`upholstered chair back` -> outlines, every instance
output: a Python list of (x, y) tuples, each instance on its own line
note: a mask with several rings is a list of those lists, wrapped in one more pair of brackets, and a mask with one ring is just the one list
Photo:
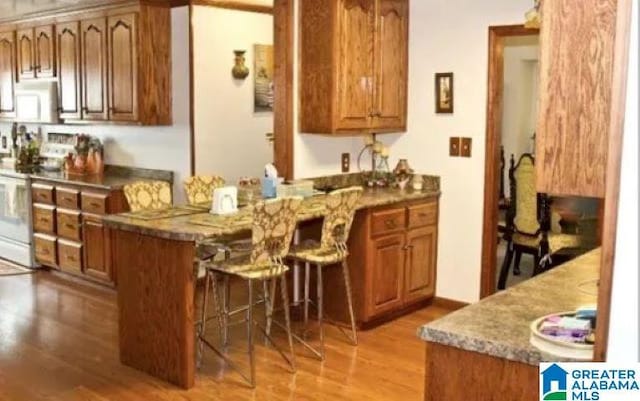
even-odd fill
[(252, 264), (258, 265), (273, 262), (280, 262), (288, 253), (296, 226), (296, 218), (302, 202), (302, 198), (296, 197), (289, 197), (257, 202), (253, 207), (252, 248), (250, 259)]
[(321, 237), (321, 247), (325, 248), (332, 247), (341, 247), (346, 245), (356, 209), (357, 204), (361, 196), (363, 191), (361, 187), (352, 187), (344, 189), (338, 190), (332, 192), (327, 195), (326, 202), (327, 213), (324, 218)]
[(221, 187), (225, 185), (225, 181), (222, 177), (209, 175), (190, 176), (185, 182), (184, 186), (188, 201), (191, 204), (211, 203), (213, 198), (213, 191), (217, 188)]
[(170, 183), (163, 181), (138, 181), (124, 186), (124, 193), (129, 205), (131, 212), (167, 209), (172, 206), (172, 191)]

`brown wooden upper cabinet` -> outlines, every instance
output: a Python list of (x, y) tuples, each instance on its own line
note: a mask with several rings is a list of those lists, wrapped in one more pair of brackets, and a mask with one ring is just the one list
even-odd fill
[(0, 32), (0, 118), (13, 118), (16, 114), (14, 93), (15, 95), (15, 87), (17, 66), (16, 57), (16, 48), (15, 31), (8, 32)]
[(138, 98), (137, 82), (138, 78), (137, 45), (137, 21), (135, 13), (121, 16), (109, 17), (108, 22), (108, 55), (109, 65), (108, 69), (109, 95), (109, 110), (110, 118), (115, 121), (135, 121), (139, 118), (138, 109)]
[(106, 18), (95, 18), (81, 21), (81, 42), (82, 98), (82, 118), (85, 120), (95, 120), (100, 121), (109, 119), (108, 111), (107, 68), (107, 22)]
[(409, 8), (408, 0), (311, 0), (301, 2), (301, 131), (307, 133), (321, 133), (401, 132), (406, 130)]
[(18, 44), (17, 49), (18, 53), (17, 57), (18, 63), (18, 80), (25, 80), (39, 78), (51, 78), (55, 76), (55, 58), (54, 54), (55, 44), (54, 25), (50, 24), (33, 28), (28, 28), (17, 30), (17, 40)]
[(536, 155), (536, 180), (538, 192), (560, 195), (572, 195), (590, 197), (604, 197), (609, 131), (612, 116), (610, 112), (613, 74), (616, 15), (616, 0), (554, 0), (542, 2), (542, 22), (540, 34), (540, 87)]
[(57, 25), (56, 30), (57, 35), (56, 46), (58, 85), (58, 110), (61, 119), (81, 119), (80, 74), (80, 45), (79, 22), (70, 22)]

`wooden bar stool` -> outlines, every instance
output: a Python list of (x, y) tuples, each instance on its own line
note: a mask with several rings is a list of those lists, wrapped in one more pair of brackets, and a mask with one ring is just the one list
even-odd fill
[[(295, 372), (295, 359), (289, 313), (288, 286), (287, 288), (286, 274), (289, 269), (284, 263), (283, 259), (288, 253), (296, 224), (296, 216), (301, 204), (302, 198), (284, 198), (260, 202), (253, 206), (252, 249), (249, 254), (236, 257), (220, 262), (211, 261), (203, 263), (207, 271), (201, 318), (202, 322), (198, 338), (200, 349), (204, 345), (210, 348), (244, 378), (251, 386), (255, 388), (255, 373), (253, 327), (257, 325), (269, 341)], [(226, 333), (230, 324), (229, 317), (239, 312), (246, 312), (248, 350), (250, 369), (249, 375), (244, 373), (219, 349), (206, 340), (206, 318), (209, 289), (211, 290), (217, 310), (218, 324)], [(227, 302), (223, 308), (219, 298), (218, 276), (236, 276), (248, 282), (248, 301), (246, 306), (236, 311), (229, 311)], [(254, 321), (253, 310), (256, 303), (254, 288), (254, 281), (263, 282), (266, 321), (266, 329)], [(270, 336), (270, 328), (272, 323), (286, 331), (289, 345), (289, 355), (284, 354)], [(273, 319), (274, 295), (278, 280), (280, 280), (282, 302), (285, 318), (284, 325)], [(222, 334), (222, 346), (226, 345), (228, 338), (227, 334)], [(229, 293), (228, 280), (224, 280), (225, 292)]]
[(310, 266), (315, 264), (317, 271), (317, 315), (319, 327), (320, 345), (320, 351), (316, 350), (297, 336), (294, 337), (323, 360), (324, 358), (323, 299), (323, 285), (322, 272), (325, 267), (341, 263), (346, 288), (347, 304), (351, 322), (351, 337), (339, 327), (355, 346), (357, 343), (357, 333), (347, 258), (348, 254), (347, 241), (358, 201), (362, 193), (362, 187), (353, 187), (335, 191), (327, 195), (326, 203), (327, 213), (324, 218), (320, 243), (314, 242), (308, 242), (293, 247), (289, 253), (288, 258), (305, 263), (304, 308), (305, 325), (308, 321), (310, 299), (309, 294)]

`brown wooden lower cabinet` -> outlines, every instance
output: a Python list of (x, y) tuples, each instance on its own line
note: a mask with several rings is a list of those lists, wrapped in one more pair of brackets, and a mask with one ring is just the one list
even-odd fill
[[(359, 327), (370, 326), (389, 317), (402, 313), (427, 301), (435, 296), (437, 262), (438, 202), (437, 198), (417, 201), (399, 203), (379, 208), (362, 210), (356, 213), (349, 240), (350, 255), (348, 260), (357, 319)], [(328, 317), (341, 322), (348, 322), (343, 280), (339, 269), (328, 267), (324, 272), (325, 290), (325, 305)]]
[(110, 244), (110, 240), (108, 229), (102, 225), (102, 220), (98, 217), (90, 217), (86, 214), (83, 226), (83, 237), (85, 240), (85, 250), (84, 254), (85, 272), (86, 274), (101, 280), (108, 281), (115, 281), (115, 277), (111, 274), (111, 267), (108, 261)]
[(106, 214), (126, 212), (128, 207), (122, 190), (95, 189), (72, 183), (59, 184), (55, 182), (35, 180), (32, 187), (33, 209), (34, 241), (36, 260), (42, 265), (92, 281), (113, 286), (116, 281), (115, 271), (112, 267), (110, 256), (110, 230), (103, 226), (102, 217)]

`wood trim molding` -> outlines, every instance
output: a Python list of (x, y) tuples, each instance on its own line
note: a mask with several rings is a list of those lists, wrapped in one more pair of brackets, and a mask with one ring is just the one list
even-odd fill
[(242, 11), (253, 12), (270, 14), (274, 14), (274, 7), (264, 6), (265, 5), (252, 4), (241, 1), (212, 0), (190, 0), (190, 4), (194, 5), (215, 7)]
[(294, 179), (294, 150), (293, 146), (294, 124), (294, 95), (293, 91), (294, 77), (294, 30), (296, 26), (294, 19), (294, 0), (274, 0), (274, 84), (275, 92), (281, 96), (275, 96), (274, 103), (274, 159), (277, 169), (285, 179)]
[(432, 300), (431, 305), (435, 306), (452, 311), (456, 311), (470, 305), (469, 303), (441, 297), (436, 297)]
[(192, 176), (196, 174), (195, 145), (195, 105), (194, 82), (195, 78), (194, 69), (194, 28), (193, 24), (194, 14), (193, 5), (189, 4), (188, 8), (189, 28), (189, 79), (190, 101), (189, 113), (190, 129), (190, 141), (189, 145), (190, 149), (190, 172)]
[(594, 360), (599, 361), (606, 361), (609, 331), (613, 274), (614, 268), (620, 180), (622, 149), (622, 141), (624, 130), (629, 51), (629, 46), (632, 6), (631, 0), (617, 0), (617, 9), (616, 36), (615, 42), (611, 104), (611, 119), (609, 127), (609, 137), (606, 178), (606, 185), (602, 242), (602, 254), (597, 308), (598, 312), (598, 324), (596, 330), (596, 342), (594, 348)]
[(489, 26), (489, 43), (487, 109), (486, 134), (484, 209), (482, 261), (480, 299), (484, 298), (496, 292), (496, 267), (498, 210), (499, 170), (503, 91), (503, 61), (504, 38), (509, 37), (530, 35), (539, 33), (539, 29), (529, 29), (521, 25), (510, 25), (506, 26)]

